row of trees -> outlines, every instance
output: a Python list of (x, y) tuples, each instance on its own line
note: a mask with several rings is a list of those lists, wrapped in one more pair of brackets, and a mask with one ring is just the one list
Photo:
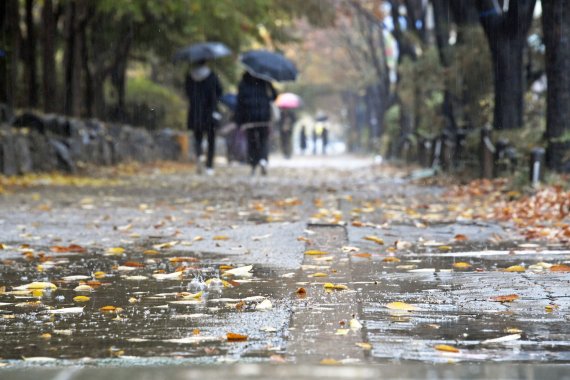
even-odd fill
[[(485, 125), (486, 108), (492, 107), (492, 125), (496, 131), (518, 130), (524, 127), (525, 97), (533, 83), (545, 74), (548, 80), (547, 95), (546, 128), (547, 162), (551, 168), (562, 169), (570, 149), (570, 97), (570, 11), (563, 0), (543, 0), (541, 19), (536, 19), (537, 0), (429, 0), (344, 0), (339, 3), (340, 14), (348, 21), (348, 48), (354, 61), (363, 66), (374, 76), (367, 87), (374, 104), (371, 108), (380, 124), (371, 126), (371, 137), (376, 137), (383, 132), (385, 113), (396, 104), (399, 110), (399, 132), (401, 140), (413, 133), (433, 134), (435, 125), (449, 134), (455, 133), (460, 126), (471, 129)], [(390, 71), (385, 45), (386, 19), (392, 19), (391, 34), (396, 40), (399, 51), (398, 62), (398, 78), (395, 84), (389, 82)], [(530, 34), (540, 39), (538, 43), (531, 43)]]
[[(197, 41), (218, 40), (226, 43), (236, 52), (256, 41), (271, 43), (267, 40), (286, 41), (292, 38), (285, 32), (292, 19), (306, 14), (313, 23), (323, 22), (327, 17), (318, 0), (174, 0), (148, 1), (115, 0), (2, 0), (0, 5), (0, 101), (15, 107), (29, 107), (76, 116), (107, 118), (110, 114), (119, 118), (125, 109), (127, 69), (137, 62), (150, 66), (154, 78), (165, 77), (171, 71), (170, 60), (176, 49)], [(228, 79), (233, 79), (232, 60), (221, 63), (220, 69)]]

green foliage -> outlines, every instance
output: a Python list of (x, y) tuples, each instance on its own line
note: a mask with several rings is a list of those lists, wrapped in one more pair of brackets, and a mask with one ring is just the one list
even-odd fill
[(481, 27), (463, 27), (462, 34), (469, 37), (469, 41), (457, 44), (452, 50), (452, 64), (445, 76), (449, 88), (453, 97), (458, 125), (469, 125), (475, 128), (481, 127), (488, 123), (492, 120), (493, 100), (493, 73), (487, 40)]
[(187, 108), (185, 100), (169, 88), (155, 83), (148, 79), (143, 77), (131, 78), (127, 81), (126, 93), (126, 98), (127, 104), (134, 105), (145, 105), (152, 109), (156, 109), (159, 115), (163, 114), (164, 118), (159, 121), (159, 127), (179, 129), (184, 129), (186, 124), (186, 112)]
[(443, 100), (444, 84), (441, 78), (443, 77), (443, 70), (440, 64), (436, 48), (430, 47), (423, 54), (413, 61), (409, 58), (405, 58), (400, 66), (399, 72), (400, 76), (399, 91), (400, 100), (406, 109), (411, 111), (415, 118), (415, 130), (419, 135), (430, 136), (440, 133), (443, 129), (444, 125), (444, 121), (441, 114)]

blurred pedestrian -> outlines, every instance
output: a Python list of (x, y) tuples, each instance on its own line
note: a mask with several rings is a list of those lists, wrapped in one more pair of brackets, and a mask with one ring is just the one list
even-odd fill
[(294, 110), (289, 109), (285, 109), (281, 111), (281, 117), (279, 121), (279, 133), (281, 149), (283, 154), (285, 158), (289, 159), (292, 155), (292, 138), (293, 128), (296, 122), (296, 116)]
[(185, 89), (189, 102), (189, 108), (187, 121), (189, 130), (193, 131), (197, 168), (198, 173), (202, 173), (204, 161), (202, 143), (205, 134), (207, 138), (207, 143), (206, 174), (210, 175), (214, 174), (213, 164), (215, 152), (215, 129), (217, 122), (215, 115), (217, 112), (217, 103), (222, 94), (222, 87), (217, 76), (207, 65), (206, 61), (199, 61), (193, 65), (186, 77), (185, 85)]
[(328, 137), (329, 139), (328, 132), (328, 128), (325, 126), (324, 125), (321, 133), (322, 147), (322, 154), (325, 155), (326, 155), (326, 150), (328, 143)]
[(260, 166), (262, 175), (266, 175), (267, 171), (269, 150), (269, 141), (270, 127), (272, 115), (272, 102), (277, 98), (277, 94), (270, 81), (253, 76), (249, 72), (245, 72), (239, 84), (238, 91), (237, 107), (235, 116), (235, 120), (238, 125), (246, 130), (248, 146), (248, 161), (252, 169), (252, 174), (254, 174), (257, 166)]
[(300, 135), (300, 149), (302, 154), (304, 155), (307, 148), (307, 139), (306, 128), (304, 124), (301, 128)]
[(313, 150), (313, 155), (317, 155), (317, 145), (318, 135), (316, 127), (315, 127), (312, 132)]

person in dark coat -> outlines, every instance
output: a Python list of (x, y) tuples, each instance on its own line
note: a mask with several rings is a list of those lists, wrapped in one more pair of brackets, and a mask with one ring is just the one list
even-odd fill
[(325, 126), (324, 126), (321, 133), (322, 147), (322, 154), (325, 155), (326, 155), (326, 151), (328, 143), (329, 137), (328, 133), (328, 128)]
[(243, 76), (239, 84), (238, 90), (237, 107), (235, 117), (235, 121), (240, 127), (246, 130), (248, 146), (248, 162), (252, 168), (252, 174), (254, 174), (257, 166), (261, 166), (261, 173), (266, 176), (267, 170), (269, 150), (269, 141), (271, 114), (271, 102), (276, 99), (277, 93), (270, 82), (252, 75), (246, 71)]
[(217, 110), (217, 104), (219, 99), (222, 95), (222, 87), (216, 74), (203, 61), (196, 64), (190, 71), (186, 77), (185, 86), (185, 90), (189, 101), (188, 120), (188, 129), (193, 131), (196, 156), (199, 174), (202, 170), (202, 143), (204, 135), (206, 133), (208, 143), (206, 164), (206, 172), (209, 176), (213, 174), (213, 163), (215, 152), (215, 128), (217, 122), (214, 115)]
[(302, 154), (305, 154), (305, 152), (307, 148), (307, 138), (306, 129), (304, 125), (301, 127), (300, 136), (300, 149)]

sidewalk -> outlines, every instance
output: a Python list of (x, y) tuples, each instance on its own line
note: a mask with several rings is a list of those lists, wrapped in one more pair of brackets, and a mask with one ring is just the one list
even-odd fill
[[(508, 376), (507, 368), (512, 368), (512, 377), (563, 375), (555, 364), (570, 364), (570, 300), (568, 296), (569, 272), (549, 270), (570, 260), (570, 246), (539, 241), (528, 244), (511, 224), (471, 219), (462, 206), (451, 204), (443, 188), (417, 185), (406, 180), (404, 172), (373, 164), (371, 159), (348, 157), (302, 157), (289, 161), (273, 159), (268, 177), (250, 177), (246, 167), (218, 167), (216, 178), (195, 176), (192, 166), (163, 164), (100, 173), (95, 182), (79, 181), (73, 186), (55, 186), (44, 179), (0, 196), (0, 286), (6, 290), (0, 297), (1, 370), (22, 379), (34, 372), (16, 371), (31, 366), (138, 366), (216, 364), (195, 371), (206, 378), (234, 371), (227, 363), (260, 363), (242, 368), (254, 378), (268, 375), (319, 377), (317, 373), (301, 373), (301, 368), (331, 372), (330, 367), (311, 367), (320, 364), (342, 366), (352, 378), (442, 376), (475, 378)], [(53, 283), (58, 289), (37, 289), (26, 285), (37, 281)], [(134, 378), (133, 373), (116, 369), (112, 378)], [(267, 364), (297, 363), (310, 367), (263, 367)], [(166, 372), (182, 379), (185, 370), (170, 367)], [(79, 372), (84, 380), (97, 373), (96, 369)], [(543, 362), (547, 367), (524, 366)]]

